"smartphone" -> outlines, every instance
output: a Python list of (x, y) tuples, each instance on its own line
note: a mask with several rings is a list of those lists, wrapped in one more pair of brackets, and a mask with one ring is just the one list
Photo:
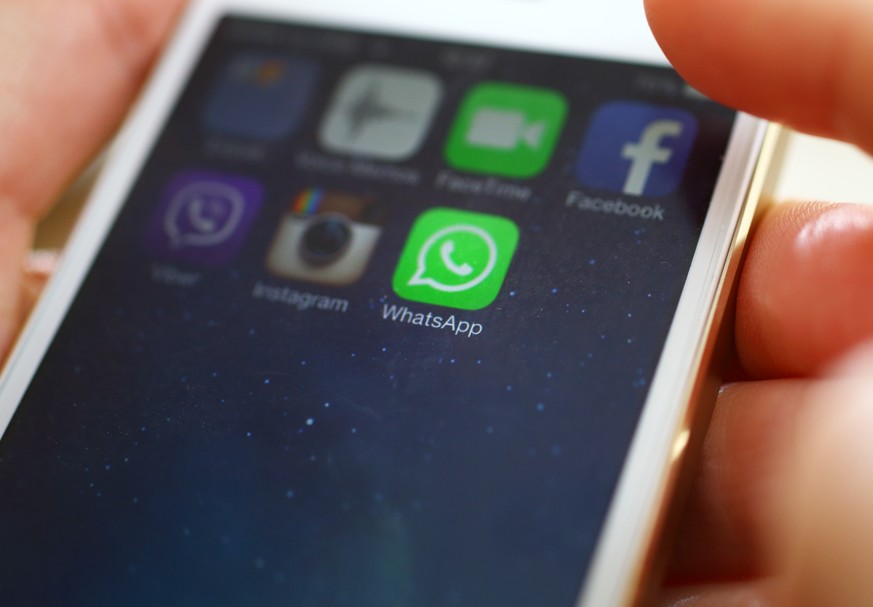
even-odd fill
[(0, 586), (5, 605), (417, 606), (622, 606), (641, 600), (654, 569), (655, 546), (706, 408), (706, 372), (770, 147), (766, 124), (720, 106), (692, 90), (671, 70), (646, 29), (641, 7), (631, 0), (602, 3), (550, 0), (287, 1), (205, 0), (193, 2), (113, 148), (84, 217), (0, 379)]

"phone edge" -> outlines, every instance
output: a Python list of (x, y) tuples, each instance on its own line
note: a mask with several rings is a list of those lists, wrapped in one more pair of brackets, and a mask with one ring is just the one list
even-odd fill
[[(751, 139), (740, 144), (753, 152), (736, 183), (740, 201), (730, 235), (725, 241), (728, 251), (715, 271), (710, 293), (701, 304), (709, 309), (700, 325), (699, 340), (694, 347), (688, 373), (676, 394), (680, 398), (663, 425), (669, 433), (669, 440), (660, 440), (664, 449), (654, 456), (649, 446), (652, 418), (664, 413), (658, 405), (655, 390), (669, 346), (665, 346), (629, 450), (577, 607), (629, 607), (650, 601), (666, 556), (658, 542), (666, 537), (678, 514), (676, 506), (686, 493), (720, 384), (720, 375), (713, 366), (720, 348), (733, 346), (721, 341), (731, 313), (739, 271), (753, 222), (764, 207), (771, 176), (782, 155), (784, 128), (739, 113), (737, 131), (752, 127)], [(642, 472), (647, 468), (661, 469), (656, 478), (651, 478), (642, 498), (639, 494)], [(668, 345), (678, 325), (684, 322), (680, 317), (683, 307), (679, 301), (667, 341)], [(625, 527), (634, 510), (638, 522), (635, 537), (629, 537)], [(726, 159), (736, 158), (744, 152), (731, 149), (739, 144), (733, 136)], [(693, 267), (682, 293), (682, 299), (695, 296), (690, 292)], [(731, 179), (725, 170), (713, 198), (721, 196), (722, 179)], [(693, 258), (700, 261), (699, 250)]]

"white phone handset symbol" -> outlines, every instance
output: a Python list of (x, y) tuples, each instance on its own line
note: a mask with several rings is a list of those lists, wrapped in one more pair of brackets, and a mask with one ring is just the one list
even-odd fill
[(440, 246), (440, 256), (443, 263), (450, 272), (462, 277), (470, 275), (473, 271), (473, 268), (467, 263), (456, 264), (451, 257), (455, 249), (455, 245), (452, 240), (448, 240)]
[(215, 219), (209, 217), (206, 213), (207, 202), (201, 196), (192, 200), (187, 207), (187, 212), (190, 223), (199, 233), (209, 233), (214, 232), (217, 228), (217, 223)]

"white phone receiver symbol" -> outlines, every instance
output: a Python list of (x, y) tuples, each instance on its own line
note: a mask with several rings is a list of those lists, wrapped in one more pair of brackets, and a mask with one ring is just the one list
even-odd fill
[[(408, 286), (425, 285), (442, 292), (451, 293), (466, 291), (481, 283), (489, 277), (497, 264), (498, 256), (497, 244), (492, 236), (480, 226), (458, 223), (443, 228), (430, 235), (418, 251), (417, 267), (415, 272), (408, 282)], [(460, 254), (472, 260), (476, 266), (467, 263), (457, 263), (451, 258), (455, 253), (457, 238), (463, 243)], [(428, 259), (430, 255), (438, 275), (450, 280), (447, 282), (426, 276)], [(487, 251), (487, 260), (483, 258)]]
[(448, 240), (440, 246), (440, 256), (443, 263), (450, 272), (462, 277), (470, 275), (473, 272), (473, 268), (467, 263), (456, 264), (451, 258), (452, 254), (454, 253), (455, 247), (454, 241)]
[(217, 227), (217, 222), (213, 219), (207, 216), (206, 211), (206, 202), (203, 198), (199, 197), (192, 200), (187, 207), (188, 218), (194, 228), (201, 233), (210, 233), (216, 231)]

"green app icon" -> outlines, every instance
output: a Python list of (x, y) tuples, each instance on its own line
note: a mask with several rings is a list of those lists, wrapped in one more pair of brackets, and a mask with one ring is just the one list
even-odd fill
[(482, 309), (492, 303), (499, 293), (518, 241), (519, 234), (517, 226), (511, 221), (502, 217), (445, 208), (434, 208), (424, 213), (415, 221), (402, 253), (393, 278), (393, 287), (398, 296), (408, 300), (470, 310)]
[(546, 167), (556, 144), (567, 114), (567, 103), (563, 96), (552, 90), (504, 83), (486, 82), (475, 86), (464, 99), (450, 134), (446, 149), (446, 161), (456, 169), (515, 178), (532, 178)]

